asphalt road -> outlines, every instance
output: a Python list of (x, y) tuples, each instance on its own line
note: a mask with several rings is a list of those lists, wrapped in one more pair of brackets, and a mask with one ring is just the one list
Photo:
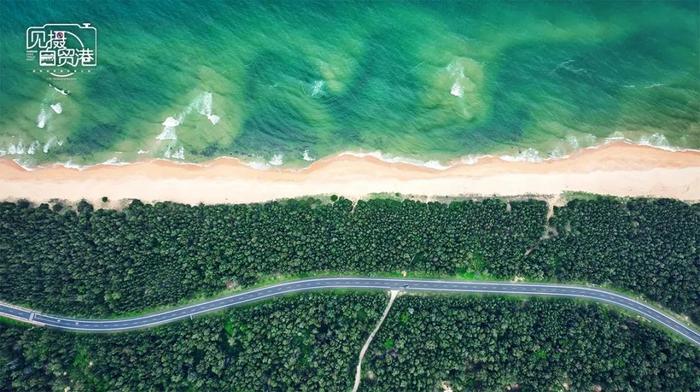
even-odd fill
[(493, 293), (497, 294), (557, 296), (589, 299), (625, 308), (674, 331), (695, 344), (700, 346), (700, 334), (671, 317), (634, 299), (604, 290), (577, 286), (498, 282), (466, 282), (443, 280), (423, 280), (380, 278), (319, 278), (282, 283), (249, 291), (242, 292), (225, 297), (170, 310), (132, 318), (108, 320), (75, 319), (38, 313), (31, 310), (0, 302), (0, 315), (21, 321), (64, 330), (92, 332), (116, 332), (136, 329), (163, 324), (217, 310), (288, 293), (301, 292), (320, 289), (347, 288), (393, 290), (402, 290), (410, 292)]

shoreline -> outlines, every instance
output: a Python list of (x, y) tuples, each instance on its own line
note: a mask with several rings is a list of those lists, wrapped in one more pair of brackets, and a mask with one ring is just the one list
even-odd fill
[(700, 201), (700, 150), (671, 151), (654, 147), (615, 141), (591, 148), (579, 149), (566, 158), (545, 159), (535, 162), (506, 160), (496, 156), (481, 156), (474, 162), (457, 162), (441, 170), (405, 162), (387, 162), (370, 153), (362, 154), (343, 153), (315, 161), (301, 169), (271, 167), (264, 170), (254, 168), (238, 158), (222, 157), (203, 163), (177, 162), (159, 159), (120, 164), (108, 163), (72, 169), (59, 163), (28, 169), (9, 159), (0, 159), (0, 200), (27, 199), (38, 203), (56, 199), (77, 201), (83, 198), (97, 204), (103, 196), (116, 200), (137, 198), (145, 202), (172, 201), (190, 204), (243, 203), (326, 194), (336, 194), (355, 199), (378, 193), (395, 193), (429, 197), (478, 195), (482, 196), (559, 195), (564, 192), (575, 191), (622, 196), (667, 197), (689, 201)]
[[(452, 158), (448, 161), (442, 161), (434, 159), (424, 160), (385, 153), (380, 150), (368, 151), (357, 151), (349, 150), (318, 158), (304, 158), (306, 165), (301, 166), (282, 164), (275, 164), (270, 161), (260, 160), (253, 157), (244, 157), (223, 155), (204, 161), (192, 161), (160, 157), (146, 156), (130, 161), (121, 161), (115, 156), (103, 162), (80, 164), (75, 163), (71, 160), (64, 162), (45, 162), (34, 165), (28, 165), (22, 162), (20, 158), (12, 158), (7, 155), (0, 153), (0, 161), (12, 161), (26, 171), (34, 171), (48, 168), (61, 167), (81, 171), (95, 167), (110, 166), (122, 166), (159, 161), (167, 162), (176, 165), (191, 165), (201, 167), (207, 167), (219, 160), (231, 160), (257, 170), (280, 170), (296, 172), (310, 169), (314, 164), (347, 156), (349, 157), (375, 159), (388, 164), (404, 164), (418, 168), (425, 168), (437, 171), (443, 171), (458, 166), (476, 164), (484, 160), (495, 159), (505, 162), (539, 163), (569, 159), (583, 151), (599, 149), (611, 145), (628, 145), (646, 147), (671, 152), (695, 152), (700, 153), (700, 149), (689, 148), (655, 144), (644, 141), (637, 141), (623, 137), (609, 137), (599, 144), (583, 147), (558, 155), (540, 156), (540, 151), (530, 148), (526, 148), (520, 151), (518, 155), (508, 155), (493, 153), (473, 154)], [(303, 153), (306, 157), (308, 149)]]

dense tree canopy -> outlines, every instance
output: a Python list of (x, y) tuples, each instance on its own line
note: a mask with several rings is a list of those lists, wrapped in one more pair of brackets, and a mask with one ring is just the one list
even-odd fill
[(539, 244), (530, 256), (535, 261), (526, 264), (541, 267), (540, 271), (535, 270), (525, 271), (528, 276), (554, 277), (561, 281), (581, 281), (606, 284), (643, 294), (647, 297), (686, 314), (700, 322), (700, 204), (688, 205), (682, 202), (667, 199), (655, 200), (633, 199), (626, 202), (611, 198), (602, 198), (594, 201), (573, 200), (563, 208), (556, 208), (551, 223), (554, 235)]
[(341, 197), (327, 203), (312, 198), (255, 204), (192, 206), (170, 203), (144, 204), (136, 200), (123, 210), (96, 209), (82, 201), (74, 210), (57, 204), (33, 206), (26, 202), (0, 203), (0, 299), (63, 314), (104, 315), (140, 310), (152, 306), (170, 304), (199, 295), (211, 295), (231, 287), (249, 285), (273, 275), (321, 272), (341, 273), (424, 272), (447, 275), (461, 274), (510, 279), (517, 275), (537, 279), (603, 283), (634, 291), (697, 319), (700, 315), (700, 206), (669, 200), (634, 199), (627, 201), (609, 198), (576, 200), (557, 210), (548, 222), (546, 203), (537, 200), (507, 201), (497, 199), (426, 203), (408, 200), (372, 199), (355, 203)]
[(535, 391), (596, 391), (598, 386), (603, 391), (691, 391), (700, 388), (700, 350), (686, 343), (671, 342), (660, 330), (647, 323), (627, 318), (605, 306), (562, 299), (520, 299), (489, 297), (430, 296), (399, 298), (375, 338), (367, 356), (368, 363), (363, 368), (367, 390), (378, 391), (412, 390), (417, 391), (435, 390), (443, 381), (455, 391), (475, 390), (502, 391), (506, 390)]
[[(0, 324), (0, 389), (22, 391), (99, 391), (147, 391), (158, 390), (189, 391), (350, 391), (358, 353), (388, 299), (383, 293), (308, 293), (232, 309), (152, 329), (119, 334), (75, 334), (33, 327)], [(635, 321), (605, 307), (564, 299), (530, 299), (469, 296), (400, 296), (367, 352), (360, 391), (440, 391), (443, 382), (457, 390), (503, 391), (507, 388), (524, 391), (563, 390), (566, 385), (572, 391), (590, 391), (599, 386), (605, 391), (691, 391), (700, 388), (700, 349), (674, 339), (645, 321)]]

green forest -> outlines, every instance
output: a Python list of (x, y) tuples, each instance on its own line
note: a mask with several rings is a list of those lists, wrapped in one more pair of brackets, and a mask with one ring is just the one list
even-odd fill
[(573, 200), (563, 207), (555, 207), (553, 217), (547, 218), (547, 205), (544, 201), (487, 199), (478, 201), (422, 202), (409, 200), (371, 199), (354, 202), (333, 196), (330, 201), (311, 198), (252, 204), (191, 206), (166, 202), (149, 205), (136, 200), (122, 210), (99, 209), (83, 201), (73, 208), (60, 203), (33, 205), (25, 201), (0, 203), (0, 296), (2, 300), (60, 314), (102, 316), (133, 312), (251, 285), (279, 275), (289, 276), (318, 273), (396, 274), (405, 272), (487, 279), (512, 279), (517, 275), (533, 280), (597, 283), (632, 292), (699, 321), (700, 312), (700, 205), (665, 199), (621, 199), (602, 197), (589, 200)]
[[(258, 304), (231, 309), (156, 328), (120, 334), (78, 334), (13, 324), (0, 324), (0, 389), (22, 391), (101, 391), (350, 391), (359, 350), (379, 317), (388, 299), (384, 293), (336, 291), (282, 297)], [(610, 307), (567, 299), (442, 295), (400, 295), (365, 356), (360, 391), (442, 391), (443, 382), (456, 391), (536, 391), (559, 390), (582, 391), (691, 391), (700, 389), (700, 349), (672, 338), (648, 322), (626, 317)]]

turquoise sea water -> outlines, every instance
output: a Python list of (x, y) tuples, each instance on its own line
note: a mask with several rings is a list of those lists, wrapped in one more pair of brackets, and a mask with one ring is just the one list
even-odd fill
[[(236, 156), (263, 164), (304, 165), (306, 161), (346, 151), (365, 152), (380, 151), (387, 156), (447, 162), (467, 156), (495, 154), (532, 158), (564, 155), (578, 148), (599, 144), (609, 137), (624, 137), (638, 142), (685, 148), (700, 148), (700, 6), (698, 2), (584, 1), (570, 2), (341, 2), (271, 1), (267, 2), (161, 1), (44, 2), (0, 0), (0, 152), (28, 165), (49, 162), (97, 163), (108, 160), (131, 161), (149, 156), (199, 161), (219, 156)], [(25, 30), (32, 25), (91, 22), (98, 30), (98, 66), (92, 71), (64, 81), (33, 71), (37, 65), (25, 58)], [(52, 87), (70, 91), (66, 97)]]

